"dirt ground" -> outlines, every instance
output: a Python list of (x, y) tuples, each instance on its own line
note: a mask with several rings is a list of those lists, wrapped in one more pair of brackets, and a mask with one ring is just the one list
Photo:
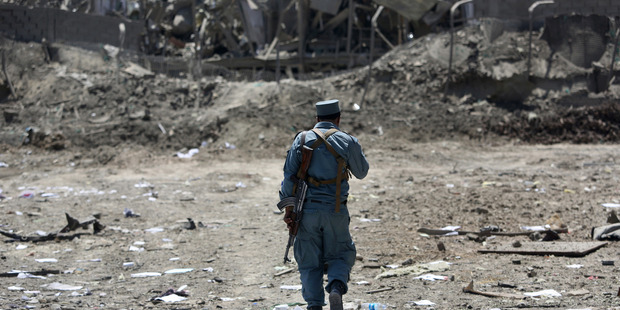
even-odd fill
[[(453, 91), (443, 98), (445, 68), (433, 61), (429, 40), (422, 38), (379, 59), (365, 102), (360, 102), (367, 70), (362, 68), (315, 80), (238, 82), (222, 77), (205, 77), (200, 83), (181, 77), (138, 78), (118, 70), (115, 63), (96, 53), (59, 45), (55, 62), (44, 64), (40, 45), (4, 41), (10, 49), (8, 70), (19, 98), (6, 97), (2, 105), (4, 117), (0, 134), (0, 196), (0, 230), (26, 236), (56, 232), (66, 225), (65, 212), (82, 221), (96, 214), (105, 229), (94, 235), (91, 228), (60, 234), (63, 238), (42, 242), (19, 241), (6, 237), (0, 246), (2, 282), (0, 289), (0, 308), (80, 309), (89, 308), (122, 309), (272, 309), (275, 305), (303, 303), (295, 264), (282, 264), (287, 232), (276, 207), (285, 154), (296, 131), (313, 126), (314, 101), (338, 97), (343, 105), (342, 129), (359, 138), (372, 168), (365, 179), (351, 181), (351, 231), (359, 254), (344, 301), (350, 310), (365, 302), (380, 302), (394, 309), (422, 308), (451, 309), (535, 308), (610, 309), (619, 305), (618, 244), (612, 241), (585, 256), (499, 254), (479, 252), (504, 247), (515, 249), (544, 244), (533, 236), (493, 236), (476, 239), (476, 235), (434, 236), (417, 232), (421, 228), (437, 229), (455, 224), (463, 231), (476, 231), (495, 225), (503, 232), (525, 232), (523, 227), (562, 223), (569, 229), (552, 243), (565, 250), (592, 242), (591, 228), (606, 225), (611, 209), (602, 204), (618, 202), (618, 127), (620, 117), (615, 90), (594, 96), (560, 90), (535, 91), (518, 105), (502, 105), (488, 96), (482, 98)], [(153, 300), (170, 289), (188, 292), (187, 299), (173, 303)], [(471, 59), (461, 65), (458, 90), (477, 62)], [(462, 291), (472, 280), (476, 291), (520, 295), (492, 297)], [(562, 296), (524, 296), (550, 289)], [(434, 281), (415, 278), (430, 273), (442, 277)], [(421, 265), (445, 268), (431, 271), (413, 268)], [(190, 158), (180, 158), (192, 148), (199, 150)], [(416, 305), (422, 300), (433, 302), (432, 306)], [(581, 100), (585, 105), (565, 104)], [(189, 219), (197, 225), (189, 230)], [(126, 217), (128, 211), (140, 216)]]

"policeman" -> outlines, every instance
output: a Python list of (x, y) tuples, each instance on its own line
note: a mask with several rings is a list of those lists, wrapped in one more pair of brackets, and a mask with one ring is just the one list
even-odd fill
[[(346, 293), (350, 272), (356, 258), (356, 249), (349, 232), (350, 217), (347, 207), (347, 200), (349, 189), (348, 181), (350, 174), (359, 179), (364, 178), (370, 168), (358, 139), (340, 130), (340, 109), (338, 100), (316, 102), (317, 122), (313, 129), (296, 136), (288, 153), (284, 167), (284, 177), (279, 194), (281, 200), (294, 196), (295, 176), (298, 172), (302, 158), (300, 145), (305, 145), (313, 149), (313, 154), (307, 173), (309, 186), (303, 208), (303, 215), (294, 245), (294, 254), (298, 267), (302, 284), (302, 295), (311, 310), (321, 309), (325, 303), (325, 294), (323, 290), (323, 274), (326, 273), (328, 282), (325, 289), (329, 294), (330, 309), (342, 309), (342, 295)], [(292, 210), (289, 206), (283, 220), (290, 226)]]

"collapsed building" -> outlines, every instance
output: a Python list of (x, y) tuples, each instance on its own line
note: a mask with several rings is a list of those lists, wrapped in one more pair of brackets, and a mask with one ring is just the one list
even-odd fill
[[(496, 68), (489, 64), (489, 77), (498, 80), (525, 75), (539, 75), (540, 59), (532, 59), (532, 31), (544, 28), (541, 38), (549, 43), (550, 57), (561, 56), (574, 66), (591, 70), (588, 89), (598, 92), (605, 90), (614, 75), (618, 43), (617, 18), (620, 14), (620, 6), (604, 0), (596, 0), (587, 2), (567, 0), (546, 1), (438, 0), (208, 0), (199, 1), (181, 0), (170, 1), (136, 0), (70, 0), (56, 1), (10, 0), (0, 10), (0, 34), (10, 39), (45, 43), (50, 58), (54, 56), (54, 44), (65, 43), (102, 51), (108, 56), (121, 55), (155, 72), (197, 76), (224, 75), (230, 72), (248, 72), (241, 75), (250, 79), (276, 80), (284, 74), (290, 78), (305, 79), (340, 70), (367, 65), (394, 48), (421, 37), (454, 29), (466, 24), (475, 25), (485, 32), (485, 40), (492, 43), (504, 33), (511, 31), (530, 31), (530, 40), (516, 47), (519, 60), (527, 59), (526, 66)], [(457, 43), (452, 41), (430, 46), (439, 62), (447, 68), (447, 85), (453, 81), (453, 70), (473, 56), (474, 42)], [(529, 91), (514, 86), (512, 92)]]

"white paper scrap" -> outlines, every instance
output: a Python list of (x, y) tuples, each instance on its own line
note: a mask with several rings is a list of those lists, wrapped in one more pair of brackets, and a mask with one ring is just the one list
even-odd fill
[(528, 292), (524, 293), (525, 296), (536, 297), (561, 297), (562, 295), (556, 291), (552, 289), (547, 289), (549, 290), (544, 290), (536, 292)]
[(374, 219), (360, 218), (360, 221), (363, 222), (380, 222), (380, 219)]
[(548, 229), (551, 227), (548, 225), (541, 226), (543, 225), (539, 226), (521, 226), (522, 231), (523, 230), (530, 231), (543, 231)]
[(168, 270), (163, 273), (167, 274), (177, 274), (190, 272), (194, 270), (193, 268), (180, 268), (178, 269), (174, 269)]
[(446, 226), (440, 229), (443, 230), (449, 230), (453, 231), (457, 230), (461, 228), (461, 226)]
[(436, 304), (428, 300), (420, 300), (418, 301), (414, 301), (414, 304), (420, 306), (432, 306)]
[(567, 268), (578, 269), (583, 267), (583, 265), (579, 264), (575, 264), (571, 265), (568, 265), (566, 266)]
[(443, 276), (431, 274), (426, 274), (416, 277), (414, 277), (414, 279), (418, 279), (430, 281), (441, 280), (448, 280), (448, 278), (447, 276)]
[(186, 300), (188, 298), (174, 294), (170, 294), (162, 297), (154, 298), (157, 300), (159, 300), (165, 302), (177, 302)]
[(187, 153), (177, 152), (176, 156), (180, 158), (187, 159), (192, 158), (194, 155), (199, 153), (199, 149), (197, 148), (191, 148)]
[(44, 258), (40, 259), (36, 259), (34, 260), (40, 263), (56, 263), (57, 261), (57, 259), (53, 258)]
[(21, 291), (25, 289), (22, 287), (15, 286), (11, 286), (7, 288), (9, 289), (7, 290), (14, 291)]
[(146, 249), (142, 248), (139, 248), (135, 246), (134, 247), (133, 245), (129, 247), (129, 251), (136, 252), (142, 252)]
[(280, 286), (280, 289), (289, 290), (301, 290), (302, 288), (302, 286), (300, 285), (284, 285)]
[(57, 282), (55, 282), (44, 286), (51, 290), (71, 291), (74, 291), (79, 290), (83, 288), (83, 286), (79, 286), (73, 285), (64, 284)]
[(161, 273), (155, 272), (145, 272), (141, 273), (131, 274), (131, 277), (134, 278), (150, 277), (154, 277), (161, 276)]
[(29, 273), (25, 272), (20, 272), (17, 277), (18, 278), (23, 279), (28, 278), (45, 279), (46, 279), (46, 277), (42, 276), (33, 275)]
[(618, 203), (604, 203), (601, 205), (607, 208), (620, 208), (620, 204)]

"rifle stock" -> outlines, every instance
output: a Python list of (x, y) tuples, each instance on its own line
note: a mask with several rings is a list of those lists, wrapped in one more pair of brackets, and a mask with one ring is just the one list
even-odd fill
[(306, 180), (307, 173), (312, 156), (313, 149), (303, 144), (302, 151), (302, 161), (297, 176), (297, 185), (295, 189), (295, 202), (291, 218), (293, 221), (292, 227), (289, 231), (289, 236), (284, 257), (284, 263), (289, 262), (288, 254), (291, 246), (293, 246), (299, 227), (302, 218), (303, 206), (308, 187)]

